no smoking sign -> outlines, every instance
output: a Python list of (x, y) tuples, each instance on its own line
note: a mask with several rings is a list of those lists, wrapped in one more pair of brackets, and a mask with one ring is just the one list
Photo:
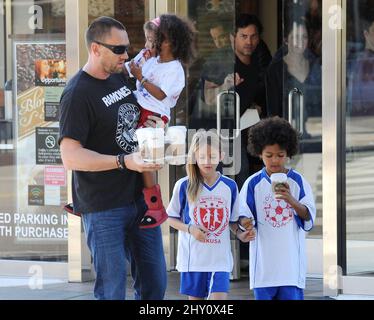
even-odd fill
[(57, 128), (43, 127), (36, 127), (36, 164), (62, 164), (61, 156), (59, 148), (57, 141), (58, 141), (59, 129)]

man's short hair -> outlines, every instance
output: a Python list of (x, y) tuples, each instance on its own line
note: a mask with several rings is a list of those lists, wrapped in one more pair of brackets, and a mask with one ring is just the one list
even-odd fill
[(115, 19), (110, 17), (103, 16), (98, 18), (97, 18), (91, 23), (86, 32), (86, 44), (88, 48), (89, 48), (94, 41), (104, 41), (106, 36), (110, 34), (112, 28), (115, 28), (119, 30), (123, 30), (126, 31), (126, 29), (122, 23)]
[(255, 25), (257, 29), (259, 35), (261, 35), (263, 31), (263, 26), (259, 19), (258, 20), (257, 16), (249, 14), (241, 14), (237, 17), (236, 21), (234, 34), (235, 34), (239, 31), (237, 30), (240, 29), (245, 28), (251, 25)]

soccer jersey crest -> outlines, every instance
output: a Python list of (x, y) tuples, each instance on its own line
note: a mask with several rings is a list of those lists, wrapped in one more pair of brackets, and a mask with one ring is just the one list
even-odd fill
[(275, 228), (279, 228), (284, 226), (288, 224), (293, 218), (293, 208), (287, 203), (283, 200), (279, 200), (275, 199), (271, 196), (265, 198), (264, 210), (265, 212), (265, 220)]
[(229, 212), (227, 208), (225, 200), (223, 198), (214, 196), (208, 197), (201, 197), (194, 211), (194, 217), (195, 223), (201, 226), (208, 232), (208, 236), (213, 235), (219, 237), (226, 228), (229, 222)]

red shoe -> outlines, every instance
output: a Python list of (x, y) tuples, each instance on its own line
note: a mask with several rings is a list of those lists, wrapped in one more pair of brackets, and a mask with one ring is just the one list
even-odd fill
[(67, 204), (64, 206), (64, 210), (68, 213), (75, 215), (79, 217), (81, 217), (81, 214), (77, 212), (74, 212), (73, 205), (74, 204)]
[(160, 187), (158, 184), (150, 188), (144, 188), (143, 191), (144, 196), (148, 209), (146, 212), (139, 225), (140, 229), (152, 228), (156, 227), (160, 225), (168, 219), (168, 216), (162, 202)]

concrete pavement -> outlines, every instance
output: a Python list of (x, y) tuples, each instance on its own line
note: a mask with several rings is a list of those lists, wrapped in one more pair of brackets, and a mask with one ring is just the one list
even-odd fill
[[(0, 277), (0, 300), (94, 300), (93, 291), (94, 282), (78, 283), (69, 283), (58, 280), (49, 279), (41, 285), (30, 283), (28, 278), (10, 278)], [(244, 276), (239, 280), (231, 281), (231, 289), (229, 295), (229, 299), (234, 300), (254, 300), (253, 294), (249, 289), (248, 277)], [(305, 291), (305, 300), (324, 300), (322, 286), (322, 279), (307, 278), (307, 287)], [(168, 285), (165, 300), (183, 300), (187, 298), (179, 294), (179, 274), (176, 272), (168, 272)], [(129, 300), (134, 299), (134, 294), (132, 287), (132, 278), (128, 277), (127, 296)]]

